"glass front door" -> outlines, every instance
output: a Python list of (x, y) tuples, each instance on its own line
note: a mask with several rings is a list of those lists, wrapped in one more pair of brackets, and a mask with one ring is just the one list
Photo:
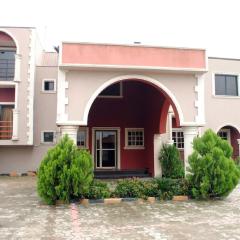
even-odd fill
[(116, 168), (117, 166), (117, 131), (111, 130), (96, 130), (95, 133), (95, 167), (98, 168)]

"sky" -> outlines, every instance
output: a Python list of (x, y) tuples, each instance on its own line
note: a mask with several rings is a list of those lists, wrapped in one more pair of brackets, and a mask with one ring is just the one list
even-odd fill
[(203, 48), (207, 49), (208, 56), (234, 58), (240, 58), (240, 0), (131, 0), (46, 0), (8, 0), (1, 2), (0, 26), (29, 26), (37, 28), (40, 38), (46, 50), (51, 50), (62, 41), (93, 42), (127, 44), (132, 44), (137, 41), (144, 45)]

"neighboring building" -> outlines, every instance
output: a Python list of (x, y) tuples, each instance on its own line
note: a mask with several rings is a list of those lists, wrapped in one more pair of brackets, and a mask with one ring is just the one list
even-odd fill
[(0, 174), (16, 171), (20, 173), (36, 170), (47, 150), (53, 146), (63, 134), (68, 134), (80, 148), (88, 148), (93, 155), (95, 171), (110, 170), (135, 170), (146, 171), (153, 176), (162, 175), (158, 160), (158, 154), (163, 143), (176, 144), (180, 151), (186, 167), (188, 155), (192, 152), (192, 142), (194, 137), (202, 134), (204, 130), (211, 128), (223, 138), (230, 142), (234, 149), (233, 158), (239, 157), (240, 131), (240, 114), (238, 110), (240, 106), (240, 61), (235, 59), (207, 58), (205, 49), (195, 49), (160, 47), (137, 45), (126, 45), (75, 43), (63, 42), (60, 48), (59, 56), (57, 52), (46, 52), (41, 48), (35, 28), (25, 28), (5, 27), (0, 29)]

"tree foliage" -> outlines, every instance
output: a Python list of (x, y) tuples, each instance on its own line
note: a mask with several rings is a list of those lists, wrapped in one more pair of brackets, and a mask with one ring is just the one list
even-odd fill
[(163, 177), (168, 178), (183, 178), (184, 176), (184, 169), (182, 161), (181, 161), (179, 152), (175, 145), (168, 145), (164, 144), (162, 147), (162, 150), (161, 148), (159, 158), (161, 165), (162, 169), (162, 173)]
[(193, 147), (194, 151), (189, 157), (189, 162), (190, 168), (188, 169), (189, 173), (188, 177), (191, 187), (191, 192), (194, 198), (201, 198), (205, 199), (215, 197), (223, 197), (228, 195), (235, 187), (238, 184), (240, 176), (240, 172), (236, 165), (232, 159), (232, 148), (227, 141), (223, 140), (216, 134), (211, 130), (207, 130), (202, 137), (195, 138), (193, 142)]
[(67, 202), (74, 198), (79, 198), (83, 196), (85, 192), (87, 192), (89, 187), (93, 180), (93, 166), (92, 159), (90, 153), (86, 150), (79, 150), (75, 145), (71, 139), (66, 135), (61, 140), (54, 148), (50, 149), (44, 158), (40, 165), (38, 172), (38, 177), (37, 188), (39, 196), (43, 198), (48, 204), (54, 204), (57, 200), (61, 200)]

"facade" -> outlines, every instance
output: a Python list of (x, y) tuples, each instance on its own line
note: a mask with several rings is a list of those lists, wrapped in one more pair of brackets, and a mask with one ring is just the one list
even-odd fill
[(233, 158), (239, 157), (240, 131), (240, 115), (237, 111), (240, 106), (240, 60), (233, 59), (208, 58), (205, 49), (194, 49), (130, 45), (95, 44), (85, 43), (63, 42), (60, 47), (59, 52), (46, 52), (42, 49), (35, 28), (23, 28), (5, 27), (0, 29), (0, 175), (14, 171), (20, 174), (29, 171), (36, 171), (44, 155), (65, 133), (81, 148), (89, 149), (93, 157), (95, 171), (132, 171), (137, 170), (146, 172), (152, 176), (161, 176), (161, 170), (158, 160), (158, 154), (163, 143), (175, 144), (179, 149), (186, 168), (188, 164), (187, 157), (192, 151), (192, 144), (193, 138), (202, 134), (206, 129), (211, 128), (223, 138), (230, 142), (233, 148)]

